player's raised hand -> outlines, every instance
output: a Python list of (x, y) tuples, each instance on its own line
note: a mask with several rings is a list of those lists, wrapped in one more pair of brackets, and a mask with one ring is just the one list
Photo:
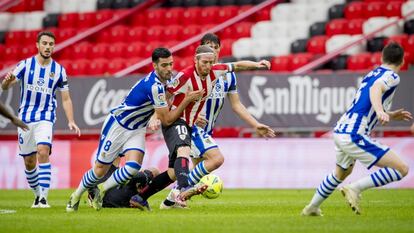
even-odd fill
[(392, 120), (401, 121), (409, 121), (413, 119), (412, 114), (410, 112), (406, 111), (402, 108), (397, 110), (388, 112), (389, 115)]
[(185, 99), (187, 99), (187, 101), (193, 102), (201, 100), (205, 92), (205, 90), (203, 89), (201, 90), (193, 91), (187, 90), (186, 94)]
[(390, 116), (388, 114), (383, 111), (382, 112), (378, 112), (376, 113), (379, 121), (382, 124), (380, 125), (384, 125), (387, 124), (390, 120)]
[(71, 131), (74, 131), (78, 134), (79, 138), (81, 136), (81, 132), (79, 128), (76, 124), (75, 122), (70, 122), (69, 121), (68, 126)]
[(259, 123), (255, 128), (256, 134), (260, 136), (260, 137), (271, 138), (276, 136), (276, 134), (273, 129), (272, 130), (269, 126)]
[(11, 73), (13, 72), (8, 72), (5, 77), (4, 80), (4, 82), (9, 83), (10, 83), (16, 79), (16, 77)]
[(257, 62), (257, 66), (258, 64), (257, 68), (259, 69), (263, 69), (270, 70), (271, 66), (271, 63), (269, 61), (265, 60), (260, 60), (262, 61)]
[(11, 121), (14, 125), (20, 128), (24, 131), (28, 131), (29, 129), (29, 127), (22, 121), (16, 117), (13, 117), (13, 119)]

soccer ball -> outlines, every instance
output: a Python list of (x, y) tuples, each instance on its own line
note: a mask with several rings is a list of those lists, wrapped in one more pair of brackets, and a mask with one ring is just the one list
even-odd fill
[(219, 176), (213, 174), (209, 174), (209, 175), (204, 176), (200, 181), (199, 183), (208, 185), (208, 187), (206, 191), (202, 193), (202, 197), (203, 196), (208, 199), (214, 199), (218, 197), (221, 193), (223, 188), (223, 183)]

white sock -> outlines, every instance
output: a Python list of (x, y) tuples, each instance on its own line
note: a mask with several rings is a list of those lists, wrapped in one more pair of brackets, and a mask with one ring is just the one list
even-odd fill
[(203, 177), (206, 175), (208, 175), (210, 172), (205, 168), (204, 161), (198, 163), (194, 169), (189, 173), (188, 179), (188, 183), (192, 186), (193, 186), (198, 183), (201, 179)]
[(39, 167), (38, 176), (40, 192), (40, 198), (44, 198), (47, 200), (50, 187), (51, 179), (51, 163), (49, 162), (47, 163), (39, 163)]
[(91, 169), (86, 172), (83, 176), (81, 181), (76, 191), (75, 190), (75, 195), (79, 197), (89, 188), (90, 188), (94, 187), (100, 178), (103, 178), (97, 176), (94, 171), (92, 167)]
[(38, 179), (38, 174), (37, 167), (33, 168), (35, 169), (30, 170), (30, 171), (25, 169), (25, 172), (26, 178), (30, 187), (34, 193), (35, 196), (38, 197), (40, 196), (39, 184)]
[(316, 191), (310, 203), (312, 206), (319, 207), (322, 203), (325, 200), (331, 195), (339, 184), (343, 181), (335, 177), (334, 173), (332, 173), (326, 176), (326, 177), (319, 186)]
[(384, 167), (373, 173), (368, 176), (362, 178), (350, 184), (350, 187), (356, 191), (361, 192), (365, 190), (370, 188), (383, 186), (389, 183), (401, 180), (403, 176), (401, 174), (398, 170), (392, 168)]
[(111, 177), (102, 184), (103, 186), (103, 190), (101, 191), (105, 191), (109, 189), (118, 185), (124, 184), (137, 174), (141, 168), (141, 165), (134, 161), (129, 161), (127, 162), (126, 162), (125, 166), (117, 169), (118, 170), (115, 170)]

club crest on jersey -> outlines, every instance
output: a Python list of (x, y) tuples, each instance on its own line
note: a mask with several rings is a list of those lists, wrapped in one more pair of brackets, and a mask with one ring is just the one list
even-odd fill
[(45, 78), (40, 78), (37, 82), (37, 83), (39, 86), (43, 86), (45, 82), (44, 79)]
[(157, 98), (159, 102), (166, 102), (166, 99), (165, 94), (158, 94)]
[(185, 140), (186, 136), (185, 134), (180, 134), (179, 137), (181, 140)]
[(178, 87), (179, 83), (179, 79), (177, 78), (175, 79), (173, 79), (171, 83), (171, 86), (174, 88)]
[(54, 78), (55, 74), (54, 72), (50, 72), (50, 78)]

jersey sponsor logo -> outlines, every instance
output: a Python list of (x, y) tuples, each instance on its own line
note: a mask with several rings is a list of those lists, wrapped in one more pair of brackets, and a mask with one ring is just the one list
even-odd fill
[(40, 86), (43, 86), (45, 82), (45, 81), (43, 77), (40, 77), (38, 81), (37, 80), (37, 84)]
[(47, 94), (52, 95), (53, 91), (52, 89), (47, 87), (43, 87), (38, 85), (27, 84), (26, 87), (26, 89), (31, 91), (38, 92), (45, 94)]
[(157, 97), (158, 101), (162, 103), (166, 102), (166, 99), (165, 94), (161, 93), (162, 94), (158, 94)]

